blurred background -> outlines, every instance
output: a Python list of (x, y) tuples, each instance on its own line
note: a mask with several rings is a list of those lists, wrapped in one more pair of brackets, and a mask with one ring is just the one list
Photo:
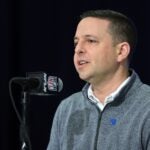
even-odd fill
[[(30, 96), (28, 102), (28, 122), (29, 134), (33, 150), (45, 150), (47, 146), (52, 122), (54, 114), (59, 103), (65, 98), (71, 94), (80, 90), (84, 84), (84, 82), (80, 80), (74, 68), (73, 61), (74, 46), (73, 45), (73, 38), (79, 16), (83, 11), (91, 9), (112, 9), (124, 13), (134, 21), (138, 30), (138, 43), (136, 52), (132, 62), (131, 67), (135, 69), (140, 76), (142, 81), (150, 85), (150, 73), (149, 69), (150, 61), (149, 39), (150, 31), (150, 23), (149, 18), (150, 8), (149, 4), (146, 0), (134, 2), (130, 0), (72, 0), (68, 1), (66, 0), (62, 1), (52, 0), (0, 0), (0, 35), (1, 39), (0, 44), (0, 49), (1, 53), (0, 58), (0, 96), (1, 94), (0, 103), (0, 150), (19, 150), (20, 149), (20, 132), (19, 134), (20, 123), (12, 105), (9, 93), (9, 82), (12, 77), (25, 77), (27, 72), (34, 72), (43, 71), (50, 75), (59, 77), (62, 79), (64, 86), (62, 91), (58, 95), (50, 96)], [(19, 111), (22, 109), (21, 102), (21, 88), (14, 86), (13, 93), (14, 99)]]

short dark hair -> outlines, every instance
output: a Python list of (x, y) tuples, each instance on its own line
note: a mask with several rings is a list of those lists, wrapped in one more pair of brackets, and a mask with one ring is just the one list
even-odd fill
[(87, 11), (82, 14), (81, 13), (80, 20), (81, 20), (87, 17), (93, 17), (103, 19), (110, 21), (109, 29), (110, 33), (112, 36), (115, 44), (122, 42), (128, 42), (130, 46), (131, 50), (131, 51), (129, 55), (129, 62), (134, 51), (136, 47), (137, 41), (137, 31), (136, 27), (131, 19), (124, 15), (124, 14), (111, 10), (90, 10), (88, 11)]

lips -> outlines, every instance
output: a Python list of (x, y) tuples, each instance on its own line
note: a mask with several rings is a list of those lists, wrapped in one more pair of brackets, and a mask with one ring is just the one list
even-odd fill
[(78, 65), (82, 65), (88, 63), (88, 62), (84, 60), (80, 60), (79, 62), (78, 60)]
[(90, 62), (86, 60), (78, 60), (77, 62), (78, 68), (83, 67)]

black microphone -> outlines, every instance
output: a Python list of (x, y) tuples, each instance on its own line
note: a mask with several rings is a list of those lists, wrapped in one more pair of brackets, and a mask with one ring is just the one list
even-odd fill
[(26, 90), (29, 94), (34, 95), (51, 95), (52, 93), (56, 93), (61, 91), (63, 88), (63, 83), (61, 79), (55, 76), (49, 76), (44, 72), (28, 72), (27, 74), (26, 72), (26, 77), (15, 77), (11, 80), (15, 83), (21, 85), (25, 92)]

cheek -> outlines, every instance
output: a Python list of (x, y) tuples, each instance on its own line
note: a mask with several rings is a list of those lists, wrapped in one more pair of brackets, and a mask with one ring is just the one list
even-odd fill
[(95, 53), (92, 57), (94, 57), (92, 59), (96, 61), (94, 62), (105, 63), (106, 59), (107, 60), (109, 56), (107, 55), (103, 52), (99, 53)]
[(100, 66), (102, 67), (103, 66), (107, 67), (108, 66), (114, 63), (115, 59), (115, 57), (113, 53), (109, 51), (108, 52), (106, 48), (105, 51), (104, 51), (100, 53), (98, 53), (93, 56), (93, 59), (95, 59), (95, 63), (96, 63)]
[(76, 67), (77, 62), (76, 59), (76, 55), (74, 54), (73, 58), (73, 62)]

